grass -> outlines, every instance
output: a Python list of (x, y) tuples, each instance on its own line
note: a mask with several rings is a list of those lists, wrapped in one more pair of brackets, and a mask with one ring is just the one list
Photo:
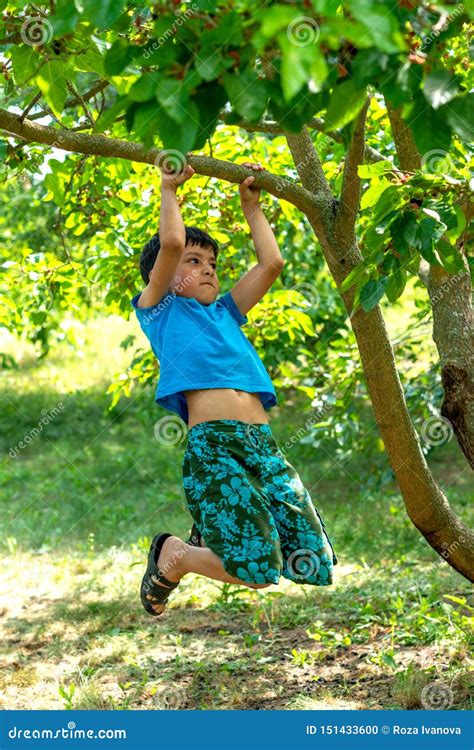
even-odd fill
[[(437, 556), (408, 520), (397, 485), (388, 482), (378, 494), (361, 482), (355, 465), (341, 467), (327, 455), (317, 455), (306, 445), (293, 448), (288, 455), (324, 516), (339, 558), (333, 587), (296, 586), (283, 578), (280, 586), (258, 591), (192, 576), (185, 576), (162, 618), (153, 621), (142, 609), (137, 593), (150, 538), (160, 527), (184, 538), (192, 527), (181, 484), (181, 462), (185, 444), (165, 445), (155, 438), (154, 423), (165, 413), (153, 405), (153, 389), (134, 395), (108, 413), (105, 392), (110, 378), (124, 369), (129, 357), (119, 342), (136, 329), (134, 323), (114, 318), (94, 321), (77, 333), (84, 338), (82, 356), (63, 345), (43, 364), (35, 363), (28, 348), (7, 338), (1, 348), (13, 347), (23, 367), (4, 375), (2, 389), (1, 539), (3, 582), (0, 603), (0, 708), (57, 709), (193, 709), (438, 708), (472, 708), (468, 667), (472, 636), (471, 586)], [(467, 465), (453, 441), (429, 458), (431, 469), (459, 516), (469, 524)], [(273, 411), (271, 427), (278, 441), (285, 442), (305, 420), (297, 403), (290, 411)], [(13, 459), (9, 452), (61, 401), (63, 407)]]

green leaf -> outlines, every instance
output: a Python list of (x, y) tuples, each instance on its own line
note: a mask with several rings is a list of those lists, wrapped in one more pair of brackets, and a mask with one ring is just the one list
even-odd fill
[(251, 121), (255, 121), (259, 119), (265, 110), (268, 97), (265, 82), (257, 77), (253, 71), (248, 70), (241, 73), (237, 72), (233, 74), (228, 73), (224, 74), (224, 85), (230, 101), (236, 112), (242, 117)]
[[(131, 130), (137, 134), (146, 147), (151, 147), (153, 144), (153, 136), (157, 131), (160, 120), (165, 119), (166, 115), (155, 101), (151, 101), (146, 103), (132, 103), (127, 112), (127, 116), (133, 115), (131, 126)], [(165, 145), (165, 148), (169, 148), (169, 145)], [(176, 126), (176, 122), (173, 124)]]
[(125, 0), (81, 0), (83, 11), (82, 16), (93, 24), (95, 28), (103, 30), (110, 26), (120, 19), (125, 4)]
[(221, 73), (233, 64), (234, 60), (230, 58), (224, 58), (214, 52), (202, 59), (200, 58), (196, 59), (194, 64), (197, 72), (203, 80), (209, 82), (216, 79)]
[(353, 120), (359, 113), (366, 99), (366, 88), (358, 88), (356, 82), (352, 80), (346, 80), (336, 86), (335, 87), (331, 97), (325, 120), (326, 121), (325, 132), (340, 128)]
[(440, 264), (433, 251), (433, 246), (444, 232), (446, 226), (437, 222), (434, 218), (428, 217), (423, 219), (416, 225), (416, 229), (408, 241), (415, 247), (428, 262), (439, 267)]
[(456, 96), (459, 90), (459, 79), (446, 70), (440, 69), (429, 74), (424, 80), (423, 93), (425, 97), (434, 109), (436, 109), (450, 101)]
[(13, 72), (15, 81), (18, 85), (22, 84), (32, 76), (42, 63), (44, 58), (41, 57), (35, 47), (26, 46), (13, 46), (9, 51), (12, 62)]
[(314, 44), (309, 44), (301, 46), (292, 42), (287, 32), (278, 35), (277, 39), (282, 53), (281, 72), (281, 86), (285, 102), (290, 101), (304, 86), (306, 90), (308, 82), (312, 80), (313, 92), (319, 90), (328, 76), (329, 70), (325, 59), (319, 47)]
[(156, 74), (149, 73), (145, 73), (137, 80), (133, 84), (128, 92), (128, 96), (131, 101), (144, 102), (154, 98), (156, 86), (157, 86), (157, 78)]
[(451, 127), (462, 140), (470, 141), (474, 140), (474, 93), (471, 92), (461, 97), (458, 97), (445, 106), (440, 110)]
[(403, 211), (393, 222), (390, 227), (391, 242), (395, 250), (403, 256), (408, 254), (409, 250), (409, 246), (404, 232), (410, 237), (416, 230), (416, 219), (412, 211)]
[(273, 39), (281, 29), (286, 29), (290, 23), (301, 15), (297, 9), (287, 5), (275, 5), (257, 13), (257, 19), (260, 15), (261, 23), (260, 34), (267, 39)]
[(104, 60), (104, 67), (105, 73), (111, 76), (120, 74), (126, 66), (131, 61), (131, 49), (127, 42), (122, 39), (117, 39), (107, 51)]
[(397, 21), (396, 17), (384, 3), (376, 3), (372, 0), (348, 0), (347, 5), (349, 6), (352, 16), (358, 20), (366, 29), (367, 35), (379, 49), (390, 54), (394, 54), (401, 51), (405, 51), (407, 47)]
[(102, 114), (96, 122), (94, 129), (94, 132), (103, 132), (108, 129), (114, 123), (116, 118), (126, 110), (129, 103), (129, 100), (127, 96), (122, 96), (117, 98), (115, 102)]
[(183, 81), (172, 78), (160, 78), (155, 86), (155, 95), (163, 110), (169, 117), (179, 123), (183, 123), (188, 117), (189, 86), (188, 81), (184, 86)]
[(296, 46), (289, 41), (286, 31), (278, 35), (277, 39), (282, 53), (281, 70), (281, 86), (285, 102), (289, 101), (307, 82), (310, 76), (301, 48)]
[(407, 61), (398, 70), (396, 77), (396, 84), (404, 94), (410, 94), (420, 88), (422, 80), (422, 71), (420, 65)]
[(376, 204), (384, 190), (386, 190), (389, 185), (388, 180), (374, 180), (368, 189), (363, 192), (361, 199), (361, 210), (372, 206)]
[(437, 250), (443, 266), (448, 272), (452, 274), (464, 271), (466, 270), (464, 264), (462, 256), (456, 246), (452, 245), (442, 237), (435, 246)]
[(1, 141), (0, 139), (0, 161), (4, 161), (5, 158), (7, 154), (8, 145), (7, 141), (2, 139)]
[(49, 193), (45, 196), (44, 200), (48, 201), (54, 199), (54, 201), (57, 205), (61, 205), (64, 197), (63, 188), (60, 181), (58, 176), (54, 173), (50, 173), (45, 176), (44, 181), (44, 186), (48, 189)]
[(195, 102), (199, 113), (199, 127), (196, 136), (195, 143), (193, 147), (195, 150), (203, 148), (207, 140), (211, 137), (217, 126), (219, 114), (227, 100), (227, 96), (223, 87), (216, 82), (200, 86), (193, 97), (193, 102)]
[(400, 262), (395, 257), (396, 264), (395, 268), (389, 276), (385, 288), (386, 295), (390, 302), (395, 302), (402, 294), (406, 285), (407, 277), (406, 273), (400, 265)]
[(75, 58), (75, 64), (76, 70), (87, 72), (94, 72), (101, 76), (104, 76), (104, 59), (97, 49), (90, 49), (78, 54)]
[(372, 177), (384, 175), (388, 171), (393, 171), (394, 168), (392, 163), (388, 160), (386, 160), (368, 164), (358, 165), (358, 173), (359, 177), (366, 179)]
[[(199, 122), (199, 112), (195, 102), (190, 101), (188, 105), (188, 118), (182, 123), (178, 123), (167, 115), (164, 111), (158, 109), (158, 115), (157, 120), (153, 122), (152, 130), (157, 130), (165, 149), (170, 149), (177, 150), (184, 154), (188, 151), (193, 150), (196, 137), (198, 132)], [(147, 104), (142, 106), (148, 107), (151, 105)]]
[(49, 16), (49, 20), (52, 25), (54, 38), (72, 33), (76, 27), (79, 18), (79, 14), (74, 4), (71, 0), (58, 0), (54, 9), (54, 15)]
[(360, 294), (360, 299), (361, 305), (364, 311), (368, 312), (376, 306), (383, 295), (385, 291), (385, 287), (387, 282), (387, 277), (383, 276), (376, 280), (370, 279), (362, 288)]
[[(451, 143), (451, 131), (446, 122), (443, 116), (441, 108), (437, 110), (428, 105), (425, 98), (420, 94), (416, 94), (414, 103), (403, 108), (402, 116), (407, 126), (411, 127), (416, 144), (421, 154), (425, 155), (432, 150), (439, 150), (448, 151)], [(453, 103), (452, 101), (448, 106), (451, 108)]]
[(65, 74), (65, 65), (57, 61), (49, 61), (41, 67), (36, 76), (36, 82), (42, 93), (46, 101), (58, 118), (62, 113), (67, 94), (67, 90)]
[(379, 199), (375, 205), (372, 215), (372, 219), (376, 224), (380, 224), (383, 218), (390, 212), (394, 212), (394, 210), (404, 202), (403, 192), (395, 185), (390, 185), (382, 192)]
[(351, 288), (352, 286), (361, 280), (366, 276), (367, 272), (366, 266), (362, 260), (361, 262), (356, 265), (345, 278), (342, 282), (339, 288), (341, 292), (344, 292)]

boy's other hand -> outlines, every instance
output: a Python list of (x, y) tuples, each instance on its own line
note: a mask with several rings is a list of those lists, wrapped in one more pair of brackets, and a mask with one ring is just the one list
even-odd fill
[[(185, 158), (183, 162), (166, 158), (159, 165), (163, 187), (175, 190), (182, 184), (193, 176), (195, 171), (190, 165), (186, 163)], [(191, 155), (189, 151), (187, 155)]]
[[(240, 198), (243, 211), (251, 213), (258, 207), (261, 189), (252, 187), (252, 184), (255, 178), (252, 174), (241, 182), (239, 186)], [(258, 163), (244, 162), (243, 165), (256, 171), (263, 171), (264, 169), (260, 162)]]

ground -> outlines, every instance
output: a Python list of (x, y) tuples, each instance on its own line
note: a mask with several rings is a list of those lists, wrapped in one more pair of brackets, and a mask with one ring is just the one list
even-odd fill
[[(107, 391), (113, 373), (122, 373), (131, 357), (119, 344), (130, 330), (121, 317), (107, 319), (107, 343), (104, 347), (104, 321), (92, 321), (77, 330), (84, 339), (83, 355), (62, 345), (41, 363), (15, 342), (2, 342), (2, 350), (14, 352), (22, 368), (4, 372), (1, 390), (0, 539), (2, 578), (0, 597), (0, 709), (319, 709), (473, 708), (469, 691), (469, 658), (473, 642), (473, 597), (471, 584), (452, 569), (432, 550), (410, 521), (396, 482), (385, 477), (380, 484), (379, 457), (355, 451), (350, 461), (297, 440), (288, 453), (325, 520), (339, 560), (332, 587), (299, 586), (285, 579), (278, 587), (255, 590), (188, 575), (176, 589), (162, 618), (153, 618), (143, 610), (138, 593), (151, 539), (161, 529), (187, 539), (192, 522), (184, 500), (180, 468), (185, 443), (157, 441), (156, 422), (166, 414), (153, 406), (154, 386), (136, 392), (111, 411)], [(454, 439), (431, 452), (427, 459), (435, 479), (460, 519), (472, 525), (471, 472)], [(307, 403), (296, 394), (285, 392), (285, 407), (272, 416), (272, 430), (282, 445), (305, 425)], [(35, 430), (43, 413), (63, 405), (31, 441), (11, 458), (10, 451)], [(370, 409), (360, 416), (367, 431), (376, 430)]]

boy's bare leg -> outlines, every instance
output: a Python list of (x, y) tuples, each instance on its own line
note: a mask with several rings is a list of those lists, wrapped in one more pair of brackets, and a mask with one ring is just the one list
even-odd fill
[[(166, 539), (162, 547), (158, 560), (158, 568), (172, 582), (179, 581), (185, 574), (194, 573), (224, 582), (242, 585), (252, 588), (264, 588), (273, 584), (263, 584), (249, 583), (229, 575), (225, 570), (219, 557), (208, 548), (203, 546), (203, 539), (199, 548), (188, 545), (178, 537), (171, 536)], [(146, 595), (156, 612), (161, 613), (167, 604), (153, 604), (153, 595)]]

